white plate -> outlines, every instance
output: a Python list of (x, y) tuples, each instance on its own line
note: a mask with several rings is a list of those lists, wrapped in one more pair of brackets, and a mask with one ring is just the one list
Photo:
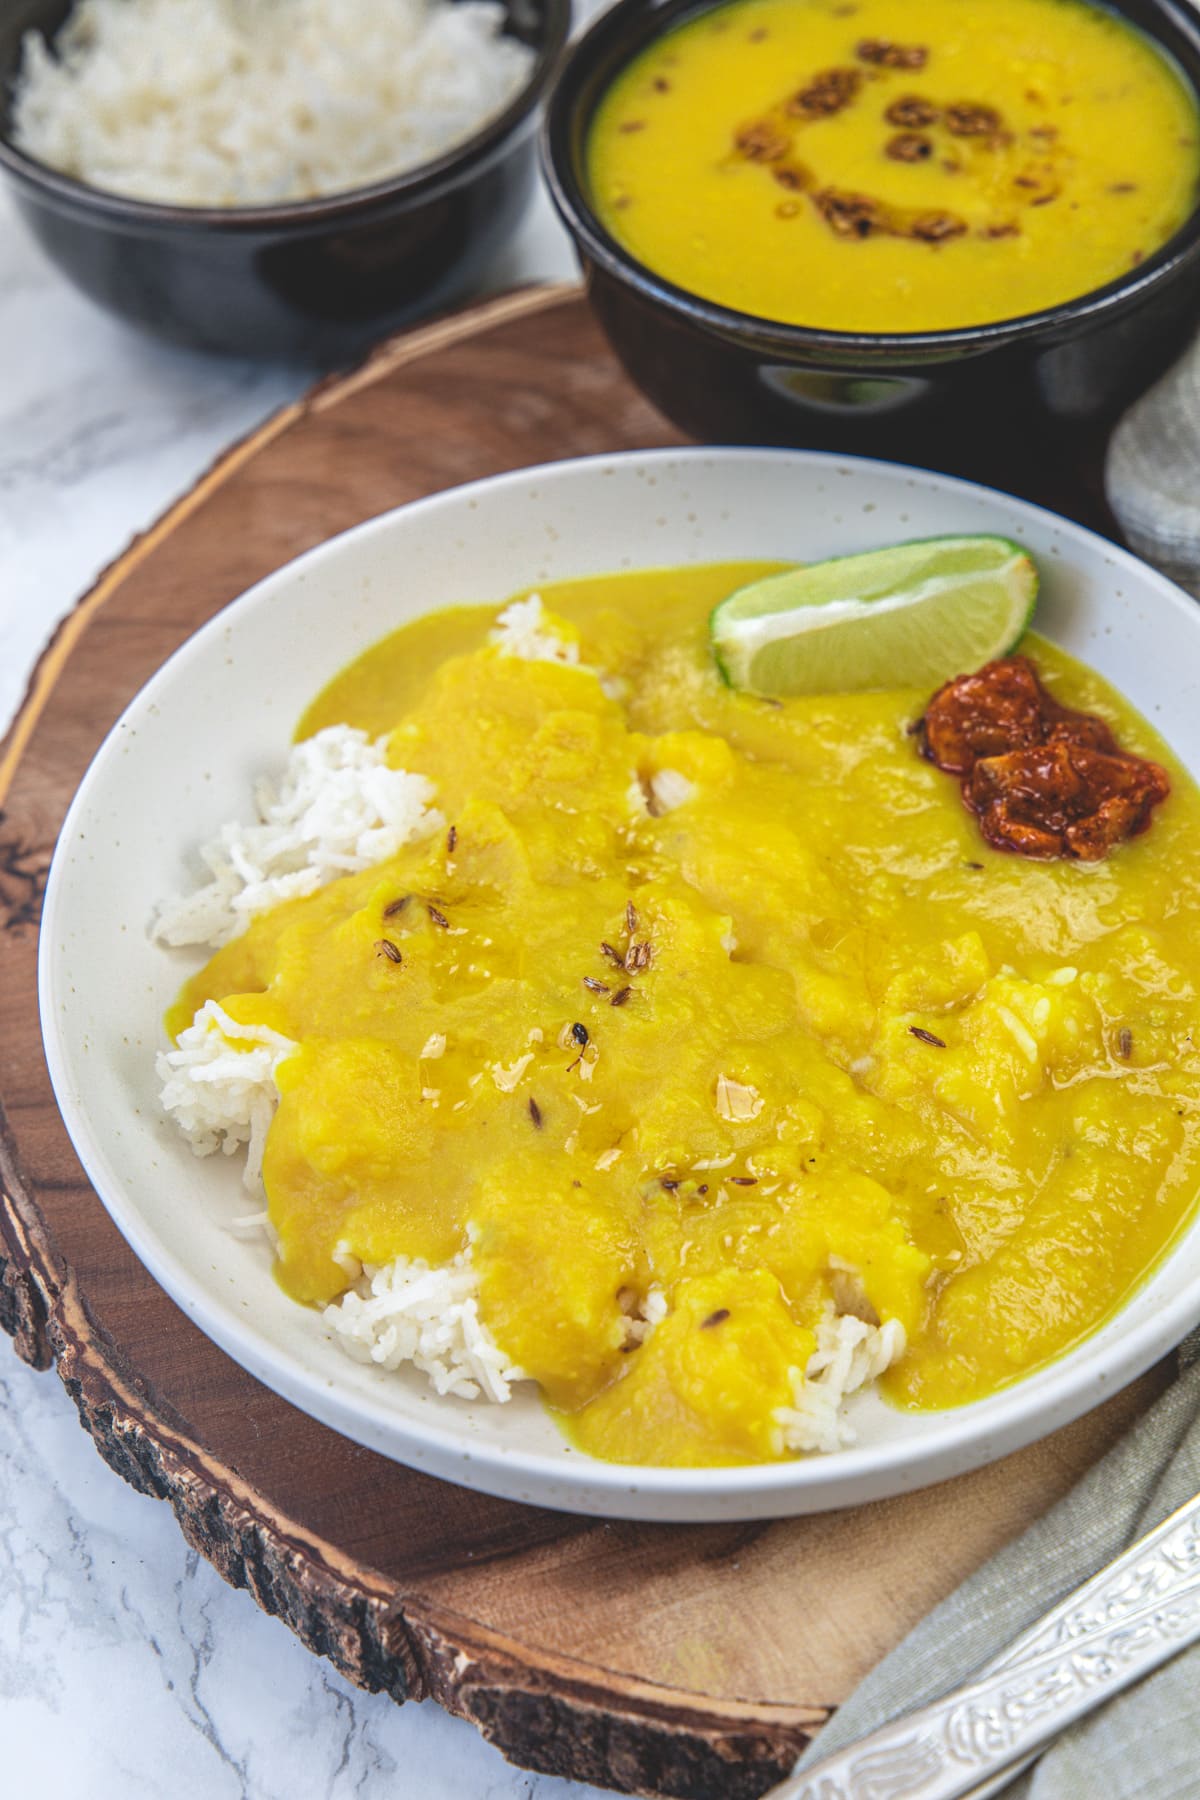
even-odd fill
[(40, 952), (40, 1006), (51, 1077), (67, 1127), (96, 1191), (139, 1259), (198, 1326), (247, 1370), (300, 1408), (359, 1442), (417, 1468), (509, 1498), (600, 1515), (667, 1520), (744, 1519), (838, 1508), (941, 1480), (1003, 1455), (1074, 1418), (1141, 1373), (1200, 1319), (1200, 1223), (1112, 1321), (1069, 1355), (996, 1397), (941, 1414), (903, 1415), (870, 1398), (858, 1406), (859, 1445), (841, 1454), (757, 1467), (713, 1470), (640, 1469), (604, 1464), (569, 1449), (527, 1391), (503, 1408), (438, 1399), (420, 1379), (359, 1367), (328, 1341), (316, 1315), (288, 1301), (273, 1281), (266, 1252), (231, 1235), (225, 1222), (248, 1209), (236, 1159), (197, 1159), (158, 1111), (153, 1066), (162, 1013), (194, 962), (153, 945), (146, 934), (152, 903), (191, 884), (190, 853), (226, 819), (246, 816), (253, 778), (281, 765), (298, 714), (337, 668), (401, 622), (453, 602), (498, 602), (523, 586), (618, 569), (748, 558), (809, 560), (937, 533), (993, 531), (1019, 537), (1039, 558), (1045, 577), (1037, 627), (1111, 679), (1160, 730), (1193, 772), (1200, 771), (1200, 609), (1169, 582), (1111, 544), (1037, 508), (969, 484), (897, 466), (792, 452), (699, 449), (562, 462), (463, 487), (382, 516), (310, 552), (250, 590), (188, 641), (134, 700), (99, 751), (66, 817), (48, 883)]

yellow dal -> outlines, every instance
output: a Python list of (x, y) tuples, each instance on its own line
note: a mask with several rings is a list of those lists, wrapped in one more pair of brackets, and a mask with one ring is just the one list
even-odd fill
[[(1129, 746), (1166, 760), (1176, 787), (1149, 832), (1098, 865), (1034, 864), (988, 850), (949, 779), (921, 759), (906, 731), (927, 696), (907, 691), (769, 704), (724, 689), (711, 669), (704, 624), (711, 603), (765, 568), (758, 564), (604, 577), (543, 590), (548, 605), (578, 626), (582, 658), (628, 684), (620, 703), (586, 669), (508, 659), (484, 644), (495, 609), (450, 610), (402, 629), (340, 675), (303, 720), (302, 734), (341, 720), (390, 734), (390, 761), (431, 776), (457, 841), (445, 834), (261, 917), (187, 986), (171, 1022), (178, 1031), (207, 996), (295, 1038), (264, 1169), (284, 1288), (300, 1301), (328, 1301), (347, 1285), (334, 1246), (377, 1264), (403, 1254), (444, 1261), (472, 1240), (484, 1319), (592, 1453), (625, 1461), (728, 1464), (780, 1455), (775, 1415), (813, 1348), (813, 1326), (851, 1265), (879, 1315), (902, 1320), (911, 1346), (886, 1385), (901, 1406), (938, 1407), (987, 1393), (1058, 1354), (1111, 1311), (1170, 1242), (1200, 1187), (1200, 1055), (1197, 1051), (1200, 796), (1143, 722), (1096, 677), (1035, 637), (1027, 645), (1056, 695), (1108, 717)], [(697, 792), (674, 812), (634, 818), (629, 784), (665, 768), (686, 773)], [(643, 1347), (623, 1356), (622, 1289), (641, 1296), (655, 1282), (672, 1309)], [(652, 964), (623, 978), (598, 946), (626, 949), (629, 900)], [(719, 1115), (719, 1076), (753, 1090), (762, 1106), (743, 1123)], [(588, 1051), (559, 1039), (574, 1022), (587, 1027)], [(384, 934), (403, 952), (398, 968), (375, 949)], [(445, 1055), (421, 1060), (432, 1034), (445, 1034)], [(914, 1024), (945, 1040), (941, 1050), (912, 1036)]]
[[(1167, 240), (1193, 209), (1199, 164), (1195, 98), (1166, 56), (1125, 22), (1076, 0), (736, 0), (658, 39), (618, 77), (598, 108), (587, 149), (593, 197), (603, 223), (641, 262), (685, 289), (743, 312), (779, 321), (834, 329), (899, 332), (958, 327), (1034, 312), (1113, 281)], [(906, 214), (948, 212), (967, 226), (966, 234), (939, 244), (890, 235), (837, 236), (808, 193), (781, 188), (772, 163), (750, 161), (733, 150), (739, 128), (766, 118), (791, 139), (787, 159), (811, 173), (813, 191), (829, 187), (870, 196)], [(943, 122), (927, 129), (934, 153), (920, 164), (891, 160), (884, 148), (896, 133), (883, 114), (897, 98), (917, 94), (937, 104), (984, 103), (999, 111), (1008, 142), (950, 134)], [(858, 67), (865, 78), (857, 98), (836, 115), (809, 121), (785, 113), (787, 98), (829, 67)], [(855, 60), (855, 45), (866, 37), (928, 47), (928, 62), (920, 69), (872, 68)]]

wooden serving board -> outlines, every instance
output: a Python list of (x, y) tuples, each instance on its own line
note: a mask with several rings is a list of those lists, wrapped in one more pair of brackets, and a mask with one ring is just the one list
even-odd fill
[(490, 1499), (403, 1469), (317, 1425), (254, 1381), (197, 1332), (132, 1257), (83, 1177), (53, 1102), (37, 1025), (35, 962), (40, 896), (59, 824), (88, 761), (121, 708), (183, 638), (254, 581), (324, 538), (384, 509), (464, 480), (563, 456), (680, 441), (621, 375), (575, 288), (512, 295), (387, 342), (358, 372), (327, 381), (234, 449), (100, 579), (46, 651), (0, 762), (0, 1320), (27, 1362), (57, 1368), (102, 1456), (135, 1487), (169, 1501), (189, 1542), (353, 1681), (401, 1700), (429, 1695), (471, 1720), (513, 1760), (531, 1767), (644, 1794), (735, 1800), (763, 1793), (873, 1662), (970, 1570), (1062, 1494), (1165, 1384), (1161, 1369), (1069, 1429), (986, 1470), (914, 1495), (834, 1515), (771, 1524), (689, 1527), (594, 1522)]

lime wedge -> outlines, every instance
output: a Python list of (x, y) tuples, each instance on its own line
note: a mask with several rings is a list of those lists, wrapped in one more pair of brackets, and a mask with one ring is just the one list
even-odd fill
[(913, 686), (931, 688), (1012, 650), (1028, 625), (1035, 602), (1039, 578), (1033, 560), (1019, 544), (998, 536), (948, 536), (914, 541), (788, 570), (743, 587), (718, 604), (710, 616), (710, 635), (717, 664), (728, 685), (764, 696), (781, 697)]

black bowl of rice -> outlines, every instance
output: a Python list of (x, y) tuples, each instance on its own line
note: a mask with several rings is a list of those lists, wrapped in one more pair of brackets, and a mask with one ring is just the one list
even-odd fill
[(534, 192), (536, 111), (567, 36), (571, 0), (76, 0), (9, 0), (0, 17), (0, 159), (21, 213), (50, 257), (83, 291), (111, 311), (168, 339), (215, 351), (337, 361), (356, 354), (386, 329), (463, 297), (511, 236)]

